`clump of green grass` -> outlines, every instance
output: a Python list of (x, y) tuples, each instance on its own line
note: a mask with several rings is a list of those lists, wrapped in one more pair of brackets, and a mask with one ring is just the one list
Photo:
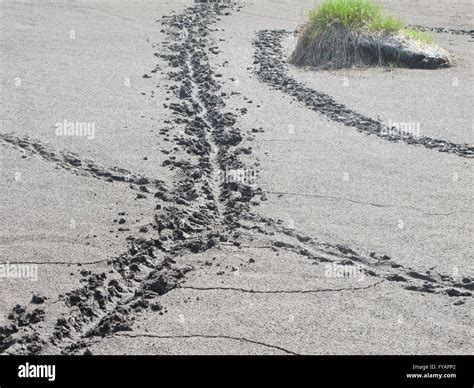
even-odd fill
[(391, 33), (395, 33), (400, 31), (406, 26), (403, 22), (392, 16), (384, 16), (382, 12), (382, 7), (369, 0), (323, 0), (320, 5), (313, 10), (309, 12), (309, 20), (313, 28), (317, 30), (325, 30), (333, 27), (337, 25), (345, 29), (375, 31)]
[(403, 35), (407, 36), (408, 37), (422, 42), (430, 44), (434, 42), (434, 41), (433, 37), (425, 33), (408, 28), (404, 28), (402, 31)]
[(382, 15), (378, 18), (373, 20), (369, 25), (369, 30), (374, 31), (382, 31), (386, 33), (396, 33), (400, 31), (406, 27), (404, 23), (395, 17), (391, 16), (382, 16)]

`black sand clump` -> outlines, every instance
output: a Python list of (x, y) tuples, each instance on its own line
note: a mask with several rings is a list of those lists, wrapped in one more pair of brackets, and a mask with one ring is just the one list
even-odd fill
[(46, 298), (43, 296), (37, 294), (33, 294), (31, 301), (32, 304), (42, 304), (44, 303)]
[(453, 288), (446, 290), (446, 294), (451, 297), (466, 297), (471, 296), (473, 295), (469, 292), (463, 292)]
[(35, 309), (28, 313), (27, 308), (20, 305), (16, 305), (12, 310), (8, 316), (8, 319), (12, 321), (16, 325), (20, 327), (24, 326), (28, 326), (42, 321), (44, 318), (45, 313), (43, 309)]
[(0, 352), (3, 352), (15, 343), (17, 341), (11, 336), (14, 334), (18, 332), (18, 328), (15, 324), (11, 323), (3, 326), (0, 326)]
[(22, 350), (25, 354), (33, 355), (40, 354), (44, 348), (48, 343), (41, 337), (39, 333), (33, 332), (32, 334), (28, 333), (23, 336), (18, 340), (18, 344), (21, 346)]
[(86, 337), (101, 336), (109, 335), (117, 332), (124, 331), (131, 331), (131, 321), (129, 318), (130, 308), (123, 306), (119, 306), (113, 310), (113, 311), (102, 318), (99, 322), (96, 327), (89, 331), (86, 335)]
[(457, 283), (455, 287), (459, 287), (464, 288), (469, 290), (474, 291), (474, 282), (472, 278), (466, 277), (464, 278), (463, 278), (461, 283)]
[(181, 271), (158, 270), (150, 273), (145, 283), (145, 289), (153, 292), (159, 295), (163, 295), (175, 288), (176, 288), (180, 281), (184, 276), (185, 272)]
[(18, 338), (14, 338), (14, 334), (18, 333), (21, 329), (23, 331), (30, 328), (34, 331), (34, 325), (44, 320), (45, 316), (45, 310), (36, 308), (29, 312), (26, 307), (19, 305), (15, 305), (8, 316), (11, 323), (0, 327), (0, 352), (4, 352), (16, 343), (18, 347), (17, 352), (19, 354), (36, 354), (40, 352), (46, 343), (36, 332), (24, 334)]
[(406, 282), (407, 280), (407, 279), (400, 275), (396, 274), (392, 274), (392, 275), (387, 276), (387, 280), (397, 282)]

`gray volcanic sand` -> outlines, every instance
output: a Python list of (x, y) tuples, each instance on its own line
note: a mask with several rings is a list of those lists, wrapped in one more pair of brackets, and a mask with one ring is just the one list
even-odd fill
[[(257, 34), (259, 30), (295, 30), (314, 1), (244, 1), (230, 8), (194, 4), (190, 1), (102, 1), (74, 2), (59, 0), (42, 2), (18, 1), (2, 3), (1, 221), (1, 263), (36, 263), (39, 279), (0, 279), (0, 326), (17, 325), (18, 332), (0, 331), (0, 353), (83, 354), (87, 349), (94, 354), (470, 354), (473, 350), (471, 335), (473, 274), (472, 246), (472, 158), (371, 135), (334, 120), (260, 78), (257, 73), (265, 58), (255, 58)], [(454, 54), (455, 66), (444, 70), (372, 69), (316, 71), (285, 66), (285, 73), (301, 86), (328, 95), (351, 110), (380, 121), (420, 123), (421, 135), (459, 145), (472, 144), (472, 36), (431, 32), (438, 43)], [(387, 9), (414, 25), (472, 30), (472, 7), (469, 1), (387, 2)], [(64, 120), (96, 123), (95, 138), (55, 135), (55, 124)], [(229, 185), (216, 177), (226, 168), (257, 172), (251, 191), (246, 184)], [(8, 316), (16, 304), (26, 306), (26, 312), (43, 309), (44, 319), (23, 325)], [(41, 305), (30, 304), (32, 293), (48, 298)], [(285, 54), (295, 42), (286, 35), (281, 42)], [(351, 273), (345, 277), (333, 272), (339, 265)], [(184, 9), (190, 6), (209, 7), (210, 12)]]

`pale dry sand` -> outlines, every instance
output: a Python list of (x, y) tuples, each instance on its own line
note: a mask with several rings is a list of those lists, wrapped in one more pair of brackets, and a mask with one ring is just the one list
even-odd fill
[[(472, 295), (448, 296), (449, 289), (471, 294), (463, 285), (472, 284), (472, 159), (400, 142), (390, 142), (337, 123), (257, 79), (254, 43), (258, 30), (296, 29), (314, 1), (244, 1), (228, 15), (212, 16), (205, 49), (219, 47), (208, 61), (220, 90), (211, 90), (227, 104), (219, 111), (236, 113), (235, 125), (243, 139), (237, 147), (252, 147), (252, 153), (238, 155), (245, 168), (259, 170), (256, 184), (266, 196), (254, 196), (248, 212), (232, 214), (248, 228), (234, 228), (227, 234), (221, 231), (225, 200), (216, 200), (218, 219), (209, 221), (210, 228), (232, 238), (211, 249), (193, 253), (192, 248), (175, 253), (157, 251), (157, 261), (171, 256), (178, 268), (191, 267), (177, 287), (157, 298), (162, 310), (132, 308), (128, 331), (107, 332), (104, 337), (83, 338), (108, 312), (99, 309), (95, 318), (80, 325), (71, 335), (56, 342), (49, 340), (60, 317), (77, 317), (77, 308), (66, 305), (64, 295), (87, 284), (83, 270), (128, 282), (129, 291), (137, 290), (130, 276), (122, 279), (115, 265), (120, 254), (130, 254), (128, 236), (153, 241), (160, 238), (155, 225), (173, 213), (162, 214), (155, 206), (167, 206), (153, 195), (162, 188), (147, 182), (150, 192), (141, 199), (138, 181), (107, 181), (87, 167), (89, 159), (104, 172), (160, 180), (174, 196), (185, 171), (166, 163), (170, 155), (195, 163), (198, 157), (173, 143), (173, 136), (183, 134), (168, 104), (180, 101), (169, 85), (180, 85), (181, 79), (169, 81), (170, 65), (162, 56), (173, 39), (162, 31), (161, 16), (181, 13), (192, 1), (3, 1), (1, 6), (2, 96), (0, 263), (38, 263), (38, 281), (0, 279), (0, 326), (9, 324), (8, 314), (15, 303), (45, 310), (44, 321), (23, 327), (12, 339), (38, 332), (42, 340), (40, 352), (51, 355), (58, 352), (112, 354), (472, 354)], [(383, 121), (420, 122), (422, 135), (461, 144), (472, 144), (472, 36), (441, 33), (433, 36), (456, 57), (456, 67), (437, 71), (372, 69), (317, 73), (289, 67), (286, 72), (303, 85), (326, 94), (355, 111)], [(400, 2), (388, 0), (386, 8), (413, 24), (454, 29), (472, 29), (472, 6), (470, 2)], [(96, 123), (95, 138), (56, 136), (54, 125), (64, 120)], [(342, 278), (327, 275), (328, 266), (349, 261), (377, 274)], [(424, 281), (406, 276), (410, 271), (433, 278), (437, 293), (406, 290), (406, 286), (422, 287)], [(62, 150), (77, 154), (82, 163), (79, 168), (62, 156), (59, 160), (37, 150), (42, 144), (58, 156)], [(224, 165), (218, 154), (211, 158), (210, 190), (216, 195), (215, 170)], [(209, 137), (211, 149), (234, 155), (234, 150)], [(7, 348), (6, 353), (34, 352), (18, 342)], [(31, 305), (32, 292), (47, 297), (45, 304)], [(185, 208), (198, 211), (206, 199), (200, 197)], [(275, 221), (262, 222), (245, 218), (247, 213)], [(124, 301), (111, 298), (110, 312)], [(394, 275), (405, 277), (406, 282), (387, 280)], [(159, 130), (170, 126), (169, 141)], [(376, 257), (390, 256), (388, 263), (369, 256), (374, 252)], [(206, 101), (194, 91), (193, 98), (202, 105)], [(28, 145), (20, 146), (24, 136), (29, 136)]]

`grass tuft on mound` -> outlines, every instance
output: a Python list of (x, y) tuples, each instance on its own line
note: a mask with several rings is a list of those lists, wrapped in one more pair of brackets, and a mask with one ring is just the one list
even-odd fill
[(400, 32), (405, 36), (424, 43), (430, 44), (434, 42), (434, 41), (433, 37), (429, 35), (422, 32), (418, 31), (408, 28), (405, 28)]
[(412, 41), (411, 45), (425, 45), (430, 44), (434, 41), (430, 36), (409, 28), (402, 21), (395, 17), (384, 15), (383, 8), (372, 0), (322, 0), (321, 4), (308, 13), (308, 22), (301, 32), (297, 48), (290, 59), (291, 63), (298, 65), (307, 65), (319, 67), (336, 68), (376, 64), (381, 65), (388, 64), (393, 65), (393, 56), (397, 61), (397, 53), (393, 46), (403, 41)]
[(336, 24), (346, 29), (354, 29), (375, 31), (394, 32), (400, 31), (404, 27), (404, 23), (394, 17), (382, 15), (382, 7), (369, 0), (323, 0), (319, 6), (313, 10), (309, 12), (309, 20), (312, 26), (318, 30), (325, 30)]
[(391, 34), (400, 33), (408, 37), (425, 42), (431, 43), (433, 39), (428, 35), (418, 31), (408, 28), (404, 22), (393, 16), (383, 14), (383, 7), (375, 3), (371, 0), (323, 0), (320, 5), (308, 13), (309, 22), (313, 29), (317, 31), (322, 31), (333, 28), (334, 24), (346, 29), (360, 31)]

